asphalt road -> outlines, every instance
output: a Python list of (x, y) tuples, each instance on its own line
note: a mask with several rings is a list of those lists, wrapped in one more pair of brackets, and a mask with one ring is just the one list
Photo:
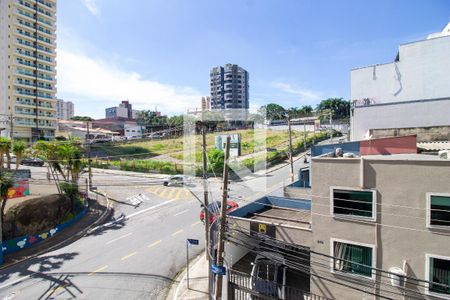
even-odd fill
[[(186, 264), (186, 238), (200, 239), (200, 246), (190, 246), (191, 257), (198, 255), (204, 247), (204, 226), (199, 220), (200, 204), (190, 191), (202, 198), (202, 187), (199, 183), (189, 189), (178, 187), (162, 187), (162, 176), (144, 177), (143, 175), (117, 171), (106, 173), (99, 171), (94, 172), (93, 182), (98, 189), (107, 192), (110, 197), (115, 200), (113, 217), (116, 221), (110, 225), (99, 228), (87, 236), (65, 247), (0, 271), (0, 299), (149, 299), (164, 299), (173, 278)], [(230, 183), (230, 198), (242, 205), (288, 183), (290, 169), (287, 165), (264, 176), (249, 176), (243, 181)], [(31, 167), (33, 181), (40, 184), (52, 184), (46, 181), (46, 168)], [(220, 182), (212, 179), (209, 185), (211, 191), (209, 199), (220, 200)], [(296, 172), (303, 164), (303, 160), (298, 160), (295, 164)]]

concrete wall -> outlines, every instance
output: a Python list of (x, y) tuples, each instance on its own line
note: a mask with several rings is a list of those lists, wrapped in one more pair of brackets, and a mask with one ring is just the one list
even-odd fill
[(373, 140), (360, 141), (360, 152), (362, 156), (365, 155), (393, 154), (412, 153), (417, 153), (417, 145), (416, 136), (412, 136), (396, 137), (385, 138)]
[[(426, 192), (450, 193), (448, 181), (450, 177), (450, 161), (442, 160), (397, 160), (392, 156), (385, 159), (367, 156), (363, 161), (363, 169), (360, 159), (348, 159), (314, 158), (312, 164), (313, 170), (312, 174), (314, 183), (312, 187), (312, 225), (313, 233), (311, 250), (331, 254), (331, 237), (355, 242), (374, 245), (376, 249), (376, 267), (386, 270), (392, 267), (401, 267), (405, 259), (409, 267), (408, 276), (425, 279), (425, 253), (446, 256), (450, 256), (450, 241), (449, 236), (426, 228)], [(330, 186), (371, 189), (376, 190), (378, 216), (377, 221), (366, 223), (335, 218), (330, 215)], [(311, 292), (335, 299), (363, 299), (365, 294), (312, 277), (311, 282)], [(351, 278), (333, 273), (315, 265), (312, 271), (342, 283), (356, 282), (360, 288), (363, 282), (372, 288), (367, 289), (395, 299), (402, 299), (395, 295), (399, 290), (387, 284), (375, 286), (374, 281)], [(423, 294), (424, 290), (410, 282), (407, 287)], [(377, 276), (376, 281), (388, 282), (388, 278)], [(362, 169), (364, 173), (363, 178), (359, 177)], [(367, 299), (371, 296), (365, 295)]]
[(370, 130), (370, 135), (374, 138), (380, 138), (392, 136), (398, 136), (417, 135), (417, 142), (421, 142), (442, 141), (450, 140), (450, 126), (434, 126), (432, 127), (425, 127), (407, 128), (385, 129), (376, 129)]
[(448, 71), (450, 68), (450, 36), (399, 45), (399, 61), (391, 63), (376, 65), (355, 69), (351, 71), (351, 100), (358, 100), (366, 98), (372, 99), (378, 104), (383, 103), (421, 99), (445, 98), (450, 96), (450, 86), (448, 83)]
[(449, 115), (450, 109), (450, 98), (433, 100), (408, 102), (385, 105), (371, 105), (363, 107), (357, 107), (353, 109), (351, 120), (351, 140), (361, 140), (369, 137), (369, 130), (376, 129), (403, 128), (419, 127), (442, 126), (446, 126), (450, 125), (450, 119)]

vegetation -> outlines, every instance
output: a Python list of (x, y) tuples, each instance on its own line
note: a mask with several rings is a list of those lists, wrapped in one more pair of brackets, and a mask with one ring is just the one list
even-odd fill
[(75, 116), (71, 118), (71, 120), (76, 121), (92, 121), (95, 119), (90, 118), (92, 117), (86, 116)]
[(13, 186), (14, 181), (13, 178), (12, 174), (8, 172), (0, 171), (0, 195), (1, 203), (0, 216), (1, 220), (4, 220), (4, 212), (7, 200), (8, 194), (8, 189)]
[(342, 98), (330, 98), (320, 102), (316, 109), (317, 113), (320, 114), (324, 115), (321, 119), (325, 119), (326, 114), (331, 111), (332, 113), (332, 118), (335, 119), (349, 119), (350, 117), (350, 101), (346, 100)]
[(12, 151), (16, 156), (16, 170), (17, 170), (21, 162), (21, 161), (26, 149), (27, 149), (27, 146), (25, 142), (21, 140), (17, 140), (12, 143)]
[(4, 166), (4, 156), (6, 157), (7, 167), (9, 170), (11, 167), (11, 159), (10, 155), (11, 147), (11, 141), (9, 138), (1, 137), (0, 138), (0, 168), (3, 168)]
[(71, 212), (76, 211), (76, 203), (80, 201), (78, 182), (81, 174), (85, 172), (86, 163), (84, 159), (84, 151), (79, 140), (70, 140), (63, 143), (56, 141), (53, 142), (39, 141), (33, 146), (38, 155), (42, 157), (47, 161), (49, 170), (50, 173), (55, 175), (55, 182), (60, 193), (69, 197), (71, 201)]

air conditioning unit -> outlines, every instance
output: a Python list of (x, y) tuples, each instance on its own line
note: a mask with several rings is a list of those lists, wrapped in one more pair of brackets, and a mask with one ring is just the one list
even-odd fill
[(395, 287), (405, 287), (406, 283), (406, 276), (407, 274), (401, 268), (397, 267), (393, 267), (389, 269), (389, 276), (391, 281), (391, 285)]
[(450, 160), (450, 150), (442, 150), (438, 152), (438, 157), (441, 159), (445, 159)]

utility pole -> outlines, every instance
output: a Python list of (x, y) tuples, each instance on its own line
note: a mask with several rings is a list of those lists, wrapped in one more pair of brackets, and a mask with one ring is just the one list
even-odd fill
[(290, 169), (290, 173), (291, 181), (294, 182), (294, 173), (293, 158), (292, 139), (291, 121), (289, 115), (287, 118), (289, 137), (289, 151)]
[[(223, 182), (222, 198), (221, 209), (221, 213), (219, 234), (219, 238), (217, 256), (217, 263), (216, 263), (219, 268), (223, 266), (224, 239), (225, 228), (226, 222), (226, 210), (228, 194), (228, 164), (230, 145), (230, 136), (228, 136), (227, 139), (224, 159)], [(222, 295), (222, 288), (223, 274), (217, 274), (216, 279), (215, 296), (215, 300), (221, 299)]]
[(204, 201), (204, 205), (205, 239), (205, 250), (206, 258), (208, 262), (208, 283), (212, 282), (211, 279), (211, 259), (209, 254), (210, 248), (210, 225), (208, 193), (207, 184), (207, 162), (206, 139), (206, 125), (202, 120), (202, 149), (203, 171), (203, 181)]
[(330, 143), (333, 143), (333, 139), (332, 126), (332, 112), (330, 109), (329, 117), (330, 133)]
[(85, 141), (87, 145), (88, 164), (88, 180), (89, 190), (93, 189), (92, 188), (92, 179), (91, 160), (91, 148), (89, 140), (90, 134), (90, 122), (88, 121), (86, 122), (87, 128), (87, 135)]

